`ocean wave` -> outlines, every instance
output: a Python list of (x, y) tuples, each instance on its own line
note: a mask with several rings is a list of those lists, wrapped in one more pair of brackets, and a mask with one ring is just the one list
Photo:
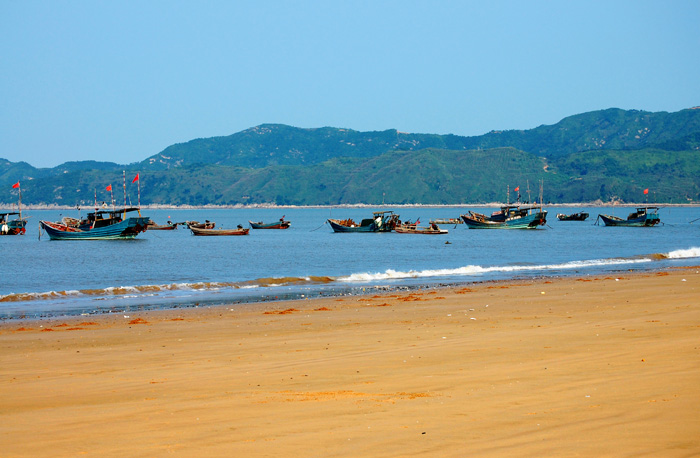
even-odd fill
[(39, 301), (45, 301), (72, 297), (79, 298), (105, 299), (110, 297), (123, 298), (151, 297), (166, 292), (212, 292), (229, 289), (249, 289), (311, 284), (326, 284), (334, 281), (333, 277), (317, 276), (309, 277), (295, 277), (263, 278), (240, 282), (196, 282), (153, 285), (121, 286), (64, 291), (55, 291), (28, 293), (12, 293), (0, 296), (0, 303)]
[(614, 258), (594, 260), (574, 261), (559, 264), (535, 265), (492, 266), (488, 267), (472, 265), (449, 269), (437, 269), (417, 271), (412, 270), (404, 272), (390, 269), (384, 272), (371, 273), (367, 272), (355, 273), (337, 279), (342, 282), (357, 283), (385, 280), (396, 280), (414, 278), (441, 277), (452, 277), (481, 275), (489, 273), (510, 273), (534, 271), (561, 270), (579, 269), (589, 267), (598, 267), (652, 262), (652, 258), (644, 256), (632, 258)]
[(251, 290), (259, 288), (300, 287), (338, 283), (346, 284), (353, 283), (368, 283), (389, 280), (402, 280), (426, 278), (455, 278), (499, 274), (570, 270), (646, 263), (668, 259), (683, 259), (700, 257), (700, 246), (691, 248), (675, 250), (668, 253), (659, 253), (629, 257), (573, 261), (555, 264), (524, 264), (492, 266), (469, 265), (455, 268), (416, 270), (403, 271), (391, 269), (381, 272), (358, 272), (339, 277), (325, 276), (309, 276), (269, 277), (237, 282), (221, 282), (209, 281), (174, 283), (157, 285), (118, 286), (90, 289), (21, 293), (12, 293), (0, 296), (0, 303), (23, 303), (36, 301), (69, 300), (81, 299), (94, 300), (106, 300), (111, 298), (126, 299), (136, 299), (156, 296), (164, 298), (167, 293), (173, 293), (176, 298), (193, 291), (197, 296), (203, 293), (214, 293), (238, 290)]
[(693, 248), (676, 250), (672, 251), (667, 254), (667, 258), (672, 259), (684, 259), (691, 258), (700, 257), (700, 247), (691, 247)]

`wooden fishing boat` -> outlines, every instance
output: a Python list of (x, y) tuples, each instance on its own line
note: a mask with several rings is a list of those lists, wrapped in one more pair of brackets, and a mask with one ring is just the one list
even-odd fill
[[(26, 231), (27, 218), (22, 216), (21, 212), (5, 212), (0, 214), (0, 235), (24, 235)], [(9, 219), (13, 216), (19, 216), (16, 218)]]
[(235, 229), (221, 229), (205, 228), (201, 228), (194, 226), (188, 226), (194, 236), (233, 236), (248, 235), (250, 228), (244, 228), (240, 225)]
[(535, 229), (540, 226), (546, 224), (546, 219), (547, 211), (540, 206), (505, 205), (499, 210), (494, 212), (489, 216), (471, 211), (467, 214), (461, 215), (461, 217), (470, 229)]
[(147, 228), (149, 231), (152, 230), (175, 230), (179, 224), (185, 224), (183, 223), (173, 223), (169, 221), (164, 225), (159, 225), (152, 221), (150, 221)]
[[(22, 204), (20, 182), (18, 181), (12, 188), (18, 188), (18, 212), (8, 212), (0, 213), (0, 235), (24, 235), (26, 231), (27, 218), (22, 216)], [(11, 216), (17, 216), (19, 217), (10, 219)]]
[(150, 218), (141, 216), (135, 217), (126, 217), (127, 213), (136, 211), (140, 213), (140, 208), (124, 208), (120, 209), (90, 212), (85, 219), (77, 220), (73, 218), (65, 218), (61, 223), (44, 221), (40, 221), (40, 226), (49, 236), (51, 240), (95, 240), (130, 239), (147, 230), (147, 226)]
[(395, 229), (400, 224), (399, 220), (399, 216), (392, 211), (379, 211), (373, 213), (373, 218), (369, 218), (363, 219), (359, 225), (351, 219), (342, 220), (332, 219), (327, 220), (334, 232), (389, 232)]
[(599, 214), (598, 218), (602, 220), (606, 226), (642, 227), (650, 227), (660, 223), (660, 219), (658, 215), (658, 207), (654, 206), (649, 206), (645, 207), (638, 207), (635, 212), (629, 214), (626, 220), (615, 216)]
[(574, 213), (569, 215), (563, 214), (557, 214), (557, 218), (561, 221), (582, 221), (586, 220), (589, 216), (589, 214), (585, 212), (577, 212), (579, 213)]
[(282, 217), (279, 221), (271, 223), (256, 222), (248, 221), (252, 229), (286, 229), (290, 227), (291, 223), (283, 218)]
[(437, 224), (431, 223), (431, 225), (427, 227), (422, 227), (415, 225), (403, 225), (395, 227), (395, 232), (402, 234), (421, 234), (432, 235), (447, 234), (449, 230), (445, 229), (440, 229)]

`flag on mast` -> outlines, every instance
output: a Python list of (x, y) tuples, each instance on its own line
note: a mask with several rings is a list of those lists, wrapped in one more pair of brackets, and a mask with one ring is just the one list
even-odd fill
[(20, 183), (19, 180), (16, 184), (12, 185), (12, 188), (18, 188), (20, 187)]

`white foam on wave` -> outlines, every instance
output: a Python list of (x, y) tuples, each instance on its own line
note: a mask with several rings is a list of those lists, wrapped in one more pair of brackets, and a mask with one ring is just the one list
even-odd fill
[(700, 247), (692, 247), (692, 248), (676, 250), (669, 252), (666, 256), (670, 259), (682, 259), (700, 257)]
[(610, 266), (624, 264), (631, 264), (651, 262), (651, 258), (615, 258), (595, 260), (575, 261), (560, 264), (542, 265), (524, 265), (484, 267), (476, 265), (472, 265), (451, 269), (440, 269), (402, 272), (390, 269), (384, 272), (369, 273), (371, 272), (356, 273), (337, 279), (342, 282), (368, 282), (382, 280), (434, 277), (470, 276), (498, 272), (518, 272), (574, 269), (601, 266)]

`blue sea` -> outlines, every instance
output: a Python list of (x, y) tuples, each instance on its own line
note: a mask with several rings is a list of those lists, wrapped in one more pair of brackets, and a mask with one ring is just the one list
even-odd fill
[[(574, 275), (597, 275), (634, 270), (660, 269), (700, 264), (700, 219), (700, 207), (665, 207), (659, 213), (663, 224), (650, 228), (606, 227), (594, 224), (599, 213), (626, 217), (632, 207), (588, 208), (544, 207), (549, 211), (547, 225), (535, 230), (469, 230), (464, 224), (440, 226), (449, 230), (447, 235), (414, 235), (390, 233), (334, 233), (326, 222), (327, 218), (359, 220), (370, 216), (373, 210), (394, 210), (404, 220), (419, 220), (426, 225), (431, 218), (456, 218), (470, 207), (355, 207), (349, 208), (146, 209), (141, 212), (157, 223), (212, 220), (222, 228), (248, 227), (248, 221), (273, 222), (284, 216), (293, 223), (288, 230), (251, 230), (249, 236), (227, 237), (193, 237), (185, 226), (173, 231), (148, 231), (131, 240), (107, 241), (53, 241), (39, 231), (39, 220), (58, 221), (64, 216), (78, 217), (78, 211), (25, 210), (30, 217), (26, 235), (0, 237), (0, 251), (4, 265), (0, 287), (0, 320), (130, 312), (140, 310), (263, 302), (277, 300), (360, 294), (371, 292), (479, 282), (491, 280)], [(556, 213), (571, 213), (586, 210), (591, 216), (584, 222), (563, 222), (556, 220)], [(484, 214), (497, 208), (472, 208)]]

